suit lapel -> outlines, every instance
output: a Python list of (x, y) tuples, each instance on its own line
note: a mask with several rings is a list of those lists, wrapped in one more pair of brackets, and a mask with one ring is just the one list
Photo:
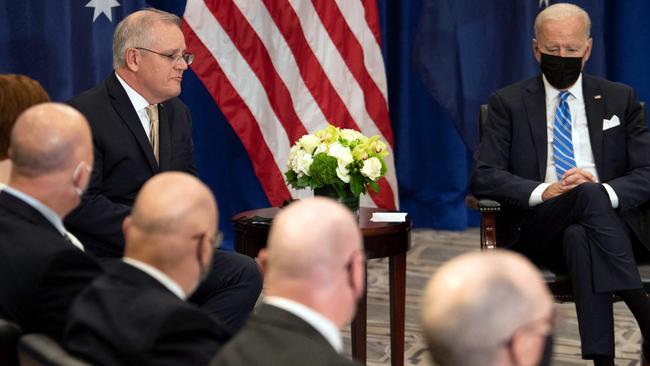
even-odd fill
[(171, 122), (169, 119), (170, 114), (169, 108), (166, 103), (161, 103), (158, 105), (159, 117), (159, 163), (160, 171), (164, 171), (169, 170), (171, 155)]
[(140, 148), (147, 160), (153, 173), (157, 173), (159, 170), (151, 145), (138, 116), (128, 96), (114, 74), (107, 80), (107, 88), (114, 108), (135, 137)]
[(544, 90), (541, 76), (532, 81), (525, 89), (529, 92), (524, 97), (524, 101), (526, 109), (536, 155), (539, 169), (539, 180), (544, 181), (546, 173), (547, 153), (547, 132), (546, 109), (546, 103)]
[(594, 158), (597, 172), (602, 172), (603, 155), (602, 153), (603, 131), (604, 105), (604, 95), (591, 78), (583, 74), (583, 92), (586, 115), (590, 139), (591, 148)]

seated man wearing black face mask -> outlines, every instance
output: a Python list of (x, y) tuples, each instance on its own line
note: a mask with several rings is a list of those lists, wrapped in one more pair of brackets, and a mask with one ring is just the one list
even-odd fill
[(582, 74), (582, 68), (589, 57), (592, 45), (589, 15), (582, 9), (572, 4), (555, 4), (542, 11), (535, 20), (534, 54), (541, 67), (543, 75), (511, 85), (494, 93), (489, 99), (489, 124), (475, 157), (475, 167), (471, 180), (471, 189), (476, 196), (498, 199), (505, 205), (500, 217), (499, 242), (526, 255), (537, 263), (567, 270), (573, 286), (584, 358), (593, 359), (596, 365), (613, 365), (614, 345), (612, 292), (621, 296), (636, 318), (646, 341), (643, 346), (643, 365), (648, 365), (650, 329), (650, 302), (643, 291), (635, 260), (633, 246), (637, 245), (640, 254), (647, 255), (648, 243), (640, 242), (638, 208), (650, 200), (650, 136), (633, 91), (629, 86)]
[(185, 173), (162, 173), (150, 179), (139, 192), (131, 215), (125, 219), (123, 226), (126, 242), (123, 262), (114, 266), (107, 274), (99, 278), (78, 296), (71, 309), (64, 337), (64, 346), (72, 353), (96, 365), (206, 365), (230, 335), (216, 319), (193, 304), (184, 301), (197, 287), (210, 267), (214, 246), (219, 242), (217, 229), (218, 215), (214, 198), (209, 189), (196, 178)]

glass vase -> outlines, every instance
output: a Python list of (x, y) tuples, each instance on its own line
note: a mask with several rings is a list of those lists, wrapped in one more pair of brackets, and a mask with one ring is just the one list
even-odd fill
[[(351, 193), (347, 196), (341, 197), (338, 193), (333, 187), (329, 186), (325, 186), (318, 188), (314, 189), (314, 196), (320, 196), (327, 197), (333, 199), (347, 207), (357, 216), (359, 212), (359, 208), (360, 196), (353, 196)], [(348, 187), (345, 191), (349, 191)]]

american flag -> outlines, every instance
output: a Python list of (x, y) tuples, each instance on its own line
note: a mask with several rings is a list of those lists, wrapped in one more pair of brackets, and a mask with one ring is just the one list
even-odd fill
[(182, 27), (189, 51), (195, 53), (195, 60), (191, 67), (207, 89), (242, 142), (252, 161), (255, 172), (271, 204), (276, 206), (286, 199), (305, 195), (287, 187), (284, 176), (290, 147), (303, 135), (325, 127), (328, 122), (339, 127), (357, 129), (367, 136), (380, 134), (387, 143), (390, 154), (386, 161), (388, 167), (386, 177), (380, 180), (380, 193), (364, 198), (362, 205), (394, 209), (398, 207), (398, 190), (393, 157), (394, 140), (388, 112), (387, 87), (379, 33), (377, 0), (187, 0)]

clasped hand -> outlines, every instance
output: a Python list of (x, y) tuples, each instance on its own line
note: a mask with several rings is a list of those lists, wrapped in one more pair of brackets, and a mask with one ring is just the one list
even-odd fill
[(596, 182), (595, 176), (586, 170), (578, 168), (573, 168), (566, 171), (560, 181), (553, 183), (543, 192), (542, 197), (543, 201), (546, 201), (574, 188), (582, 183), (591, 182)]

